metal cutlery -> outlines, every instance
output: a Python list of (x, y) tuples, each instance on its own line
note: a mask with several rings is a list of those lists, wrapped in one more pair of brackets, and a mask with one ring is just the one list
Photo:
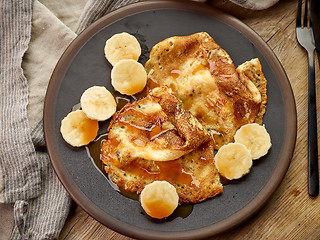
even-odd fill
[[(298, 4), (296, 24), (296, 31), (297, 39), (301, 46), (305, 48), (308, 53), (308, 190), (310, 196), (317, 196), (319, 193), (319, 184), (318, 161), (318, 153), (317, 130), (317, 122), (316, 103), (315, 80), (315, 68), (314, 61), (315, 43), (313, 34), (312, 25), (310, 19), (309, 12), (310, 2), (306, 0), (305, 1), (304, 13), (302, 9), (302, 0), (298, 0)], [(303, 16), (303, 22), (302, 19), (302, 14)]]

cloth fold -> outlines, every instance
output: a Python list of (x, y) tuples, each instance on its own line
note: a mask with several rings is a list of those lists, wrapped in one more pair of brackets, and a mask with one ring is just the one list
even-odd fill
[(30, 41), (31, 25), (31, 17), (33, 4), (32, 0), (25, 0), (18, 4), (16, 1), (2, 1), (0, 6), (1, 10), (0, 35), (1, 44), (0, 49), (0, 112), (1, 110), (0, 119), (0, 155), (0, 202), (12, 203), (18, 200), (24, 200), (36, 197), (40, 194), (40, 186), (41, 182), (40, 173), (40, 169), (30, 135), (28, 121), (27, 117), (28, 89), (27, 81), (23, 74), (21, 65), (22, 61), (22, 57), (26, 50)]
[(43, 128), (42, 121), (40, 121), (31, 134), (32, 139), (34, 144), (41, 170), (41, 193), (38, 197), (26, 200), (28, 201), (20, 200), (16, 201), (14, 205), (14, 214), (15, 224), (11, 235), (11, 239), (56, 239), (62, 228), (68, 213), (71, 201), (67, 193), (56, 176), (50, 163), (48, 155), (46, 151), (45, 141), (43, 135)]
[(80, 18), (76, 32), (78, 34), (83, 30), (89, 25), (109, 12), (120, 7), (131, 3), (137, 2), (140, 0), (122, 0), (114, 1), (106, 0), (103, 0), (99, 1), (88, 1), (88, 2), (85, 7), (82, 15)]
[[(0, 203), (8, 209), (12, 208), (13, 227), (7, 228), (6, 232), (0, 233), (0, 239), (11, 231), (10, 239), (57, 239), (66, 219), (70, 206), (71, 200), (52, 169), (46, 149), (43, 133), (42, 120), (43, 102), (48, 82), (54, 67), (65, 49), (76, 36), (76, 32), (80, 32), (94, 21), (115, 8), (137, 1), (133, 0), (90, 0), (81, 2), (83, 11), (80, 17), (69, 13), (67, 26), (64, 22), (65, 18), (60, 10), (60, 16), (56, 16), (52, 8), (48, 9), (45, 4), (50, 5), (49, 1), (42, 0), (43, 4), (39, 1), (26, 0), (20, 1), (8, 1), (2, 0), (0, 7), (1, 12), (0, 33), (0, 60), (1, 66), (0, 78), (1, 82), (0, 89), (0, 125), (1, 129), (0, 140)], [(75, 26), (71, 24), (76, 21), (80, 22)], [(70, 4), (70, 0), (65, 0)], [(10, 218), (7, 222), (11, 222)]]
[(280, 0), (229, 0), (232, 2), (242, 7), (253, 10), (263, 10), (271, 7), (279, 1)]

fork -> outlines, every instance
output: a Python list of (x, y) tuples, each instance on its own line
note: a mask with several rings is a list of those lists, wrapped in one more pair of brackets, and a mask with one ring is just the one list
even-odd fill
[(315, 80), (315, 72), (314, 59), (315, 43), (310, 18), (308, 13), (308, 9), (310, 5), (309, 0), (305, 0), (305, 6), (303, 20), (303, 24), (301, 27), (302, 4), (302, 0), (298, 0), (298, 4), (296, 24), (296, 31), (297, 39), (300, 45), (307, 51), (308, 55), (308, 191), (310, 196), (317, 196), (319, 192), (319, 184), (318, 161), (318, 154), (317, 131), (317, 122), (316, 103)]

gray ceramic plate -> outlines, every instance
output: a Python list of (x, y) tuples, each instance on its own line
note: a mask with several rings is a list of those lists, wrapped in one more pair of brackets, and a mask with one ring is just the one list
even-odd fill
[[(191, 239), (208, 237), (230, 229), (242, 223), (254, 214), (267, 202), (281, 182), (291, 161), (296, 139), (296, 109), (291, 87), (283, 68), (274, 54), (263, 40), (253, 31), (237, 19), (204, 5), (191, 2), (157, 1), (146, 1), (124, 7), (108, 14), (83, 31), (69, 46), (56, 66), (49, 84), (44, 107), (44, 128), (48, 151), (54, 168), (59, 178), (74, 200), (93, 217), (108, 227), (123, 234), (136, 238), (151, 239)], [(165, 221), (154, 221), (143, 214), (139, 202), (124, 196), (112, 188), (102, 173), (97, 169), (88, 156), (85, 148), (71, 148), (62, 138), (59, 130), (61, 121), (79, 101), (80, 97), (84, 90), (94, 85), (103, 85), (113, 92), (110, 82), (111, 65), (105, 60), (103, 49), (106, 40), (114, 34), (125, 31), (136, 36), (142, 46), (142, 55), (139, 61), (144, 64), (153, 45), (168, 37), (176, 35), (186, 35), (205, 30), (230, 54), (236, 66), (257, 56), (260, 60), (268, 82), (268, 102), (264, 122), (271, 136), (273, 146), (266, 156), (254, 162), (251, 173), (239, 180), (225, 186), (223, 194), (199, 204), (194, 205), (191, 214), (185, 218), (176, 216)], [(101, 124), (100, 133), (106, 132), (108, 122)]]

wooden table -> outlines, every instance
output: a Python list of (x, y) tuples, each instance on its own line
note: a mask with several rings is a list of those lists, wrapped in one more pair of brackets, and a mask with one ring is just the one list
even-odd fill
[[(269, 9), (261, 11), (253, 11), (241, 8), (225, 0), (211, 0), (206, 3), (238, 18), (253, 29), (264, 39), (274, 52), (282, 64), (287, 74), (293, 89), (297, 106), (298, 120), (298, 129), (296, 146), (293, 158), (287, 173), (283, 181), (270, 200), (255, 216), (240, 226), (233, 230), (215, 237), (213, 239), (315, 239), (320, 239), (320, 196), (316, 198), (309, 197), (307, 189), (307, 84), (307, 55), (303, 48), (297, 43), (295, 32), (295, 21), (297, 4), (297, 0), (282, 0), (277, 4)], [(73, 204), (66, 222), (59, 239), (119, 239), (124, 240), (131, 239), (107, 228), (92, 218), (77, 205)], [(320, 75), (319, 70), (319, 62), (316, 57), (316, 85), (319, 92)], [(318, 113), (320, 113), (320, 97), (318, 97)]]

